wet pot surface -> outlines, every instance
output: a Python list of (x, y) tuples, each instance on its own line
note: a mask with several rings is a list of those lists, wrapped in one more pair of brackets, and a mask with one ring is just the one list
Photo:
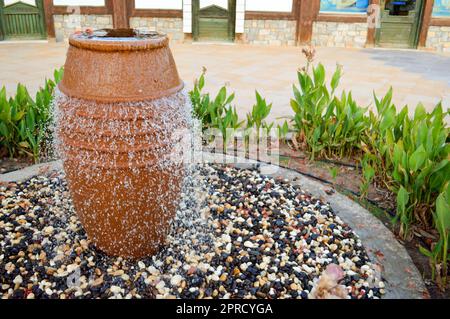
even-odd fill
[(114, 37), (112, 31), (100, 31), (90, 35), (86, 34), (71, 36), (64, 77), (59, 87), (61, 91), (56, 100), (58, 108), (57, 130), (59, 137), (59, 150), (62, 157), (75, 209), (88, 235), (96, 247), (109, 254), (130, 258), (138, 258), (155, 253), (164, 242), (177, 207), (185, 174), (183, 163), (183, 149), (180, 145), (180, 132), (189, 128), (189, 100), (184, 92), (166, 37), (158, 34), (138, 34), (134, 31), (119, 30), (120, 38)]

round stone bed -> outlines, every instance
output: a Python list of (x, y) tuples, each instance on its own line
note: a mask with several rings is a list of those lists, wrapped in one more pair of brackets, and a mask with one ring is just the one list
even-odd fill
[(203, 165), (194, 173), (183, 194), (178, 212), (166, 244), (156, 256), (136, 261), (106, 256), (91, 245), (73, 209), (64, 175), (61, 171), (49, 172), (18, 183), (4, 183), (0, 188), (0, 298), (271, 298), (313, 298), (320, 278), (329, 264), (337, 264), (343, 271), (343, 278), (339, 283), (345, 287), (345, 298), (380, 298), (385, 294), (390, 297), (418, 297), (413, 294), (405, 295), (402, 287), (386, 287), (380, 265), (372, 264), (360, 239), (343, 220), (333, 212), (329, 204), (304, 192), (301, 187), (290, 181), (260, 175), (257, 166), (242, 169), (235, 166)]

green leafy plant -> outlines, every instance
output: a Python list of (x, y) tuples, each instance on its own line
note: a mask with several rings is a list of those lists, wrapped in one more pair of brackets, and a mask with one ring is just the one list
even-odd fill
[[(246, 129), (244, 134), (246, 154), (250, 151), (250, 134), (253, 134), (256, 141), (257, 158), (259, 159), (261, 149), (260, 148), (262, 144), (271, 146), (271, 131), (276, 123), (272, 122), (267, 122), (266, 120), (270, 113), (272, 108), (272, 103), (268, 104), (266, 100), (260, 95), (258, 91), (255, 91), (256, 99), (256, 104), (254, 104), (251, 111), (247, 115), (247, 124)], [(262, 139), (266, 139), (264, 143)]]
[(394, 169), (392, 176), (395, 182), (405, 186), (411, 196), (410, 207), (415, 219), (424, 225), (429, 226), (433, 220), (428, 212), (432, 209), (437, 196), (442, 191), (442, 187), (450, 178), (450, 146), (446, 141), (449, 131), (445, 126), (443, 119), (443, 113), (440, 103), (431, 114), (427, 114), (421, 104), (416, 108), (416, 112), (412, 121), (405, 117), (404, 125), (406, 129), (401, 139), (395, 144), (392, 159)]
[(419, 248), (422, 253), (430, 258), (430, 260), (432, 271), (432, 279), (435, 280), (437, 276), (442, 289), (445, 289), (448, 281), (448, 263), (450, 260), (450, 255), (448, 254), (450, 238), (450, 186), (448, 182), (446, 185), (445, 191), (439, 195), (436, 201), (436, 211), (434, 214), (435, 226), (439, 233), (439, 240), (433, 244), (431, 251), (421, 246)]
[[(339, 96), (335, 96), (342, 74), (342, 68), (338, 66), (329, 83), (326, 83), (325, 68), (320, 64), (312, 66), (314, 52), (310, 50), (307, 55), (308, 65), (298, 71), (298, 86), (293, 86), (294, 98), (290, 101), (294, 116), (277, 127), (279, 138), (285, 137), (292, 128), (295, 134), (294, 138), (297, 145), (310, 154), (310, 158), (336, 158), (351, 157), (360, 161), (362, 172), (361, 197), (367, 196), (370, 185), (375, 181), (389, 190), (396, 196), (396, 216), (395, 221), (399, 223), (399, 233), (404, 238), (410, 237), (412, 227), (418, 225), (427, 228), (435, 227), (441, 238), (428, 250), (422, 247), (421, 251), (429, 257), (434, 269), (433, 277), (439, 277), (446, 282), (448, 255), (448, 232), (449, 204), (448, 185), (450, 181), (450, 146), (449, 142), (450, 130), (446, 121), (450, 111), (444, 111), (440, 103), (431, 112), (427, 112), (422, 104), (417, 105), (413, 116), (409, 117), (409, 110), (406, 105), (398, 111), (392, 101), (393, 95), (392, 87), (381, 99), (374, 95), (374, 110), (359, 106), (353, 99), (351, 92), (344, 92)], [(225, 88), (221, 89), (213, 101), (208, 94), (201, 93), (205, 82), (204, 71), (190, 94), (195, 113), (202, 122), (203, 128), (219, 128), (227, 141), (236, 128), (242, 127), (235, 109), (231, 105), (235, 95), (228, 96)], [(274, 124), (265, 122), (272, 108), (256, 91), (256, 103), (247, 117), (247, 127), (270, 130)], [(335, 180), (337, 171), (329, 171)]]
[(287, 121), (284, 121), (282, 125), (277, 124), (278, 132), (278, 138), (286, 142), (286, 138), (288, 133), (289, 133), (289, 125)]
[[(392, 87), (381, 99), (374, 95), (375, 111), (360, 107), (353, 100), (351, 92), (347, 93), (343, 92), (340, 98), (334, 95), (342, 74), (339, 66), (335, 72), (328, 87), (325, 81), (325, 68), (320, 64), (314, 67), (308, 58), (308, 66), (298, 71), (298, 87), (294, 86), (294, 98), (290, 101), (294, 114), (292, 119), (293, 127), (296, 132), (296, 144), (310, 153), (311, 160), (320, 157), (355, 157), (361, 161), (363, 180), (360, 188), (362, 196), (367, 196), (369, 186), (375, 179), (396, 195), (396, 219), (400, 223), (399, 233), (404, 238), (411, 236), (411, 226), (417, 224), (425, 228), (440, 227), (441, 238), (445, 238), (439, 217), (431, 212), (449, 198), (442, 195), (443, 187), (450, 182), (450, 154), (449, 135), (450, 131), (445, 119), (450, 113), (444, 112), (440, 103), (429, 113), (421, 103), (417, 106), (413, 117), (409, 117), (409, 111), (407, 105), (398, 112), (392, 101), (393, 93)], [(435, 250), (440, 252), (433, 252), (433, 264), (446, 265), (447, 260), (442, 251), (445, 244), (436, 244)], [(445, 216), (450, 215), (448, 208)]]
[(234, 93), (230, 95), (227, 94), (227, 90), (225, 86), (222, 87), (215, 98), (211, 99), (209, 93), (203, 93), (203, 89), (205, 85), (205, 79), (206, 69), (204, 69), (199, 79), (195, 81), (193, 90), (190, 91), (189, 94), (193, 108), (194, 116), (200, 120), (202, 124), (202, 130), (204, 131), (208, 129), (219, 129), (222, 135), (224, 150), (228, 142), (232, 137), (236, 129), (240, 128), (245, 121), (240, 121), (235, 107), (231, 105), (235, 97)]
[(63, 73), (63, 69), (59, 69), (54, 72), (54, 80), (46, 80), (44, 87), (40, 88), (36, 94), (35, 101), (31, 98), (25, 86), (21, 84), (18, 84), (15, 96), (8, 99), (6, 95), (6, 89), (3, 87), (0, 91), (0, 148), (5, 149), (10, 157), (31, 156), (37, 163), (39, 160), (39, 156), (42, 143), (47, 132), (48, 125), (51, 120), (51, 106), (53, 93), (57, 83), (61, 80)]
[(214, 128), (214, 127), (218, 128), (220, 124), (224, 125), (228, 123), (231, 124), (235, 124), (232, 119), (234, 119), (235, 109), (231, 105), (235, 97), (234, 93), (230, 95), (227, 94), (227, 90), (225, 86), (220, 89), (216, 97), (212, 100), (209, 93), (203, 93), (203, 89), (205, 85), (205, 79), (206, 69), (204, 69), (199, 79), (195, 81), (193, 90), (189, 91), (189, 95), (193, 106), (194, 115), (202, 122), (202, 129)]
[(365, 154), (371, 154), (370, 159), (371, 164), (382, 181), (385, 182), (387, 188), (390, 188), (389, 173), (392, 168), (392, 163), (387, 156), (389, 155), (389, 146), (400, 138), (400, 134), (402, 130), (402, 122), (409, 112), (406, 106), (397, 116), (396, 106), (392, 104), (393, 91), (391, 87), (386, 95), (379, 100), (374, 93), (374, 99), (376, 108), (376, 112), (370, 110), (369, 115), (370, 128), (365, 133), (365, 137), (362, 144)]
[(361, 184), (360, 187), (360, 191), (361, 197), (366, 197), (368, 194), (369, 187), (373, 181), (373, 180), (375, 176), (375, 170), (369, 163), (369, 155), (366, 154), (363, 158), (361, 162), (362, 171), (362, 175), (363, 179)]
[(368, 109), (359, 107), (352, 97), (352, 93), (343, 92), (340, 98), (335, 96), (335, 92), (339, 84), (342, 74), (342, 68), (338, 65), (332, 77), (329, 89), (325, 81), (325, 67), (319, 63), (316, 67), (312, 66), (310, 75), (309, 67), (298, 71), (298, 86), (293, 86), (294, 97), (291, 101), (291, 107), (295, 114), (293, 118), (294, 128), (297, 132), (296, 138), (299, 145), (309, 152), (312, 160), (318, 157), (349, 157), (359, 153), (362, 142), (363, 132), (369, 127), (369, 119), (364, 115)]
[(213, 125), (219, 129), (222, 135), (223, 145), (223, 150), (226, 154), (228, 142), (234, 137), (236, 130), (242, 126), (243, 121), (239, 121), (239, 118), (235, 107), (229, 107), (224, 109), (224, 115), (217, 117)]
[[(8, 151), (11, 158), (18, 153), (18, 149), (21, 142), (19, 136), (19, 131), (18, 126), (25, 116), (26, 110), (19, 108), (21, 104), (16, 103), (14, 99), (10, 98), (9, 101), (6, 94), (6, 89), (4, 86), (0, 92), (0, 145)], [(22, 90), (22, 86), (18, 85), (18, 92)], [(19, 97), (22, 94), (18, 93)]]
[(447, 273), (448, 227), (444, 222), (450, 218), (450, 211), (444, 202), (448, 203), (449, 196), (443, 195), (450, 181), (450, 145), (448, 141), (450, 130), (444, 118), (450, 114), (444, 111), (440, 102), (431, 112), (427, 112), (422, 104), (417, 105), (413, 117), (408, 116), (409, 111), (407, 106), (403, 107), (397, 114), (396, 107), (392, 103), (392, 88), (381, 100), (374, 96), (377, 113), (370, 112), (371, 129), (367, 131), (364, 149), (370, 156), (370, 162), (376, 173), (377, 178), (397, 196), (395, 221), (400, 223), (399, 234), (404, 238), (412, 237), (411, 226), (418, 224), (426, 228), (436, 227), (440, 235), (439, 241), (433, 244), (433, 248), (429, 251), (422, 247), (420, 251), (430, 258), (433, 271), (432, 278), (445, 287)]
[[(445, 114), (440, 103), (428, 114), (421, 103), (415, 109), (413, 118), (408, 117), (408, 107), (406, 106), (397, 114), (395, 106), (391, 103), (392, 95), (392, 89), (384, 96), (380, 101), (375, 97), (378, 114), (370, 113), (371, 123), (371, 128), (367, 133), (365, 148), (366, 152), (371, 155), (371, 163), (375, 170), (378, 177), (386, 186), (398, 196), (397, 219), (400, 223), (400, 235), (405, 238), (409, 235), (409, 226), (413, 223), (419, 223), (425, 227), (431, 227), (433, 222), (432, 211), (437, 197), (446, 183), (450, 178), (450, 145), (446, 141), (450, 131), (445, 122)], [(407, 200), (406, 200), (405, 191), (408, 195)]]
[(253, 105), (251, 112), (247, 114), (247, 128), (253, 128), (253, 127), (257, 129), (258, 136), (261, 128), (265, 128), (269, 130), (273, 127), (274, 123), (267, 123), (266, 120), (272, 108), (272, 103), (268, 104), (264, 98), (263, 99), (257, 90), (255, 93), (256, 97), (256, 104)]

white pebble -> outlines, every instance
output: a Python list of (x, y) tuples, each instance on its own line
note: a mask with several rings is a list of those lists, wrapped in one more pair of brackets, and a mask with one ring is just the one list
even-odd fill
[(314, 269), (313, 268), (308, 266), (305, 264), (302, 265), (303, 270), (307, 272), (308, 273), (312, 273)]
[(118, 286), (113, 285), (113, 286), (110, 287), (110, 291), (114, 294), (118, 294), (121, 293), (122, 290), (123, 289)]
[(165, 287), (165, 282), (161, 280), (156, 286), (156, 289), (161, 290)]
[(249, 266), (245, 263), (244, 263), (240, 265), (240, 269), (243, 271), (246, 271), (248, 267)]
[(276, 280), (276, 276), (275, 273), (272, 273), (268, 274), (268, 277), (269, 281), (275, 281)]
[(255, 248), (256, 245), (249, 241), (245, 241), (247, 242), (244, 242), (244, 246), (248, 248)]
[(48, 226), (43, 229), (43, 230), (46, 235), (51, 235), (53, 233), (54, 229), (54, 227), (52, 226)]
[(147, 269), (148, 272), (153, 275), (157, 275), (159, 274), (159, 270), (157, 269), (153, 266), (149, 266)]
[(368, 265), (364, 265), (361, 267), (361, 271), (364, 272), (366, 272), (370, 270), (370, 267)]
[(21, 276), (22, 275), (19, 275), (15, 277), (13, 281), (14, 284), (19, 285), (23, 282), (23, 280)]
[(183, 277), (179, 275), (175, 275), (171, 278), (170, 282), (172, 286), (177, 287), (179, 286), (183, 279)]
[(220, 279), (218, 275), (216, 274), (212, 274), (211, 276), (211, 280), (214, 281), (219, 281)]
[(231, 237), (227, 234), (223, 234), (222, 237), (221, 236), (223, 242), (227, 243), (231, 242)]

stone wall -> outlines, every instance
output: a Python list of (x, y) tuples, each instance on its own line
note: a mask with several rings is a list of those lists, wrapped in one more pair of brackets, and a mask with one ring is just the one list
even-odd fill
[(184, 40), (183, 25), (183, 18), (158, 18), (138, 17), (134, 17), (130, 19), (130, 28), (143, 29), (161, 32), (167, 34), (172, 41), (176, 42), (180, 42)]
[(113, 21), (111, 15), (54, 15), (54, 20), (55, 30), (57, 38), (61, 36), (66, 38), (70, 35), (77, 30), (89, 28), (96, 29), (109, 28), (113, 28)]
[(313, 26), (312, 45), (322, 47), (333, 47), (360, 48), (365, 46), (367, 35), (367, 23), (353, 23), (331, 22), (314, 22)]
[(245, 43), (260, 45), (270, 45), (279, 46), (284, 45), (295, 46), (296, 27), (297, 25), (296, 21), (286, 20), (245, 20), (244, 29), (244, 34), (242, 40)]
[(446, 26), (430, 26), (427, 37), (426, 47), (441, 52), (450, 52), (450, 27)]

